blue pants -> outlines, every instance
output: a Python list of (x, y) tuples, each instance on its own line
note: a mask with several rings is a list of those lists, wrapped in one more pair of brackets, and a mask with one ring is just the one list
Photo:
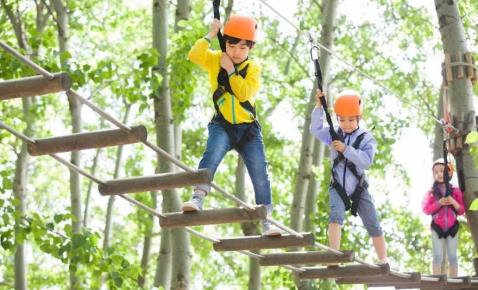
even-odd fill
[[(271, 205), (271, 190), (269, 176), (267, 170), (267, 164), (261, 131), (258, 126), (254, 126), (249, 130), (253, 130), (255, 137), (238, 151), (243, 159), (252, 182), (255, 194), (255, 198), (256, 204)], [(209, 134), (206, 149), (199, 164), (199, 169), (208, 168), (214, 178), (217, 168), (227, 152), (232, 149), (231, 143), (228, 135), (224, 128), (214, 119), (208, 125), (208, 130)], [(239, 137), (243, 135), (248, 127), (248, 125), (234, 125), (234, 133)], [(199, 189), (207, 193), (211, 190), (210, 184), (200, 184), (195, 187), (195, 190)]]
[(443, 259), (443, 251), (445, 247), (448, 255), (448, 261), (450, 266), (454, 267), (458, 267), (457, 249), (458, 239), (458, 233), (453, 237), (449, 236), (446, 238), (439, 238), (436, 232), (432, 228), (431, 233), (432, 238), (433, 256), (433, 267), (437, 267), (441, 266)]
[[(378, 220), (376, 210), (371, 197), (370, 193), (366, 190), (364, 190), (361, 195), (358, 208), (358, 213), (367, 231), (371, 237), (375, 237), (382, 236), (383, 234), (380, 224)], [(345, 206), (340, 196), (332, 186), (329, 190), (329, 200), (330, 210), (329, 223), (336, 223), (342, 225), (344, 221), (345, 217)]]

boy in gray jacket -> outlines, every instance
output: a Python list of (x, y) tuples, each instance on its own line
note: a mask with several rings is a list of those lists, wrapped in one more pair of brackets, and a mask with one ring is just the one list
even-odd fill
[(358, 125), (362, 114), (361, 99), (357, 93), (352, 91), (344, 91), (337, 96), (334, 106), (339, 126), (335, 129), (342, 140), (333, 140), (328, 126), (324, 126), (324, 111), (319, 100), (324, 95), (319, 89), (317, 95), (317, 106), (312, 113), (310, 132), (318, 139), (330, 147), (332, 166), (332, 181), (329, 189), (330, 199), (329, 203), (330, 207), (329, 227), (328, 232), (330, 247), (339, 250), (341, 237), (341, 228), (343, 224), (346, 210), (350, 210), (354, 216), (359, 215), (367, 231), (372, 238), (373, 243), (380, 264), (388, 263), (386, 246), (383, 234), (371, 196), (368, 190), (368, 184), (364, 172), (372, 163), (376, 148), (376, 142), (372, 134)]

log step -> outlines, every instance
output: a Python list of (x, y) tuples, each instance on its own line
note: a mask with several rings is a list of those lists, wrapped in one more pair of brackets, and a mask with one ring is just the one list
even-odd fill
[(162, 190), (183, 187), (211, 182), (211, 172), (207, 169), (201, 169), (195, 172), (180, 172), (160, 174), (149, 176), (136, 177), (121, 179), (111, 180), (99, 185), (99, 192), (103, 195), (115, 195), (119, 194), (143, 192), (155, 190)]
[(314, 236), (310, 233), (302, 233), (303, 237), (302, 238), (291, 235), (285, 235), (273, 237), (261, 236), (253, 236), (234, 238), (226, 239), (222, 239), (218, 242), (213, 243), (213, 247), (215, 251), (236, 251), (243, 250), (266, 249), (279, 248), (312, 246), (314, 243)]
[(8, 80), (0, 82), (0, 100), (5, 100), (9, 99), (43, 95), (52, 93), (56, 93), (66, 91), (71, 88), (72, 81), (68, 74), (64, 73), (55, 73), (53, 80), (43, 76), (35, 76), (22, 78), (18, 79)]
[[(456, 289), (461, 289), (474, 288), (478, 288), (478, 283), (472, 286), (471, 277), (461, 277), (459, 278), (451, 278), (446, 282), (448, 283), (441, 288), (444, 289), (449, 290)], [(460, 281), (455, 281), (458, 280)]]
[(370, 276), (387, 274), (390, 272), (390, 268), (388, 264), (384, 264), (376, 268), (364, 265), (353, 265), (342, 267), (335, 266), (331, 267), (323, 268), (305, 268), (304, 272), (299, 273), (299, 279), (312, 279), (341, 278), (363, 276)]
[(132, 127), (130, 133), (120, 129), (107, 130), (84, 133), (79, 133), (70, 135), (41, 139), (36, 139), (34, 143), (28, 143), (28, 151), (30, 155), (35, 156), (58, 153), (75, 151), (87, 149), (98, 148), (136, 143), (147, 140), (147, 130), (143, 125)]
[(357, 277), (341, 278), (336, 280), (336, 284), (368, 284), (371, 288), (375, 284), (379, 284), (388, 283), (392, 284), (407, 283), (416, 283), (420, 282), (421, 275), (418, 271), (413, 273), (407, 273), (411, 276), (408, 278), (398, 276), (394, 276), (393, 274), (384, 274), (372, 276), (363, 276)]
[[(447, 276), (445, 275), (437, 275), (435, 276), (422, 276), (422, 277), (421, 281), (417, 282), (403, 283), (397, 283), (393, 286), (397, 289), (408, 289), (412, 288), (427, 289), (443, 289), (443, 288), (447, 283)], [(427, 278), (438, 278), (436, 279), (438, 280), (434, 281), (427, 280)], [(379, 286), (381, 285), (377, 284), (375, 285)]]
[(191, 226), (206, 225), (216, 224), (249, 222), (251, 221), (265, 219), (267, 215), (267, 210), (265, 206), (261, 205), (251, 210), (244, 208), (234, 208), (214, 209), (204, 210), (196, 212), (179, 212), (162, 214), (166, 217), (160, 217), (159, 221), (161, 228), (167, 228)]
[(315, 252), (290, 252), (284, 253), (262, 254), (263, 258), (259, 260), (261, 266), (293, 265), (304, 264), (320, 264), (337, 263), (341, 263), (352, 262), (354, 258), (354, 251), (344, 251), (342, 255), (327, 251), (317, 251)]

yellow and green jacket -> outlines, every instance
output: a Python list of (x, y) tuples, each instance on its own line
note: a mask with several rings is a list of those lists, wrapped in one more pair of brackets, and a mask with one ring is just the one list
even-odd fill
[[(217, 103), (219, 110), (223, 116), (229, 123), (233, 124), (250, 123), (254, 121), (253, 114), (241, 106), (241, 102), (249, 101), (253, 107), (255, 104), (255, 96), (260, 87), (260, 81), (261, 67), (256, 63), (250, 60), (246, 60), (237, 67), (238, 72), (248, 65), (246, 77), (244, 78), (237, 74), (229, 75), (229, 82), (235, 95), (226, 92), (218, 99)], [(208, 72), (212, 93), (218, 88), (218, 83), (217, 78), (220, 71), (220, 60), (222, 52), (209, 49), (211, 43), (203, 38), (196, 41), (188, 55), (189, 60), (197, 64)]]

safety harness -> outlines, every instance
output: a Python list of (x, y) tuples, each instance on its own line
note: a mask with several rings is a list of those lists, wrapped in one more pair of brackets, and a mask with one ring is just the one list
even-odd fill
[[(445, 231), (437, 224), (435, 223), (433, 219), (432, 218), (431, 227), (437, 234), (439, 238), (447, 238), (448, 236), (455, 237), (459, 229), (460, 224), (459, 223), (457, 219), (455, 219), (455, 223)], [(441, 199), (442, 195), (441, 191), (437, 182), (435, 182), (433, 186), (433, 195), (434, 195), (436, 199)], [(452, 205), (446, 205), (445, 208), (442, 207), (438, 210), (432, 214), (432, 216), (437, 215), (439, 211), (444, 210), (446, 211), (451, 210), (454, 212), (456, 218), (457, 214), (457, 213), (455, 209)], [(450, 183), (446, 184), (446, 191), (445, 196), (447, 196), (447, 193), (452, 192), (452, 189)]]
[[(239, 151), (251, 140), (256, 136), (256, 130), (251, 130), (255, 125), (260, 131), (260, 126), (257, 120), (255, 107), (248, 101), (240, 102), (240, 105), (253, 116), (254, 121), (250, 123), (234, 124), (229, 123), (220, 112), (218, 102), (223, 95), (227, 92), (231, 95), (234, 95), (229, 80), (229, 76), (226, 70), (221, 67), (217, 77), (218, 87), (213, 93), (212, 98), (216, 113), (213, 119), (221, 125), (228, 134), (232, 148)], [(235, 74), (240, 76), (245, 79), (247, 74), (248, 64), (242, 69), (238, 71), (238, 67), (242, 64), (234, 64)], [(220, 1), (218, 0), (214, 0), (213, 3), (214, 18), (220, 19), (219, 9)], [(217, 36), (222, 51), (225, 52), (225, 42), (223, 36), (219, 30)], [(239, 138), (234, 134), (236, 126), (247, 127)]]
[[(445, 197), (450, 196), (452, 192), (452, 188), (450, 184), (450, 178), (448, 170), (448, 152), (446, 144), (446, 137), (443, 143), (443, 150), (444, 170), (443, 174), (445, 187)], [(441, 238), (447, 238), (448, 236), (455, 237), (459, 229), (459, 223), (456, 218), (454, 225), (445, 231), (438, 225), (432, 220), (431, 227), (437, 234)], [(433, 186), (433, 193), (436, 199), (440, 199), (442, 196), (440, 189), (436, 181)], [(438, 213), (444, 207), (446, 207), (442, 210), (448, 211), (446, 210), (452, 210), (457, 217), (457, 213), (455, 209), (452, 205), (445, 205), (431, 215), (433, 216)]]
[[(360, 199), (363, 191), (368, 188), (368, 184), (365, 179), (365, 174), (360, 175), (358, 172), (354, 163), (345, 158), (343, 154), (338, 154), (336, 158), (334, 159), (332, 169), (332, 180), (331, 185), (337, 192), (341, 198), (345, 206), (345, 210), (351, 210), (351, 215), (357, 216), (357, 212)], [(341, 162), (345, 162), (344, 177), (347, 169), (354, 175), (358, 182), (351, 196), (348, 196), (344, 187), (345, 185), (345, 178), (343, 178), (344, 185), (343, 186), (339, 183), (334, 171), (334, 170)], [(366, 134), (366, 132), (364, 132), (358, 136), (352, 145), (353, 148), (358, 149), (362, 141)], [(339, 134), (343, 133), (339, 128)]]
[[(368, 183), (366, 182), (364, 174), (360, 175), (357, 170), (355, 164), (346, 159), (342, 153), (339, 151), (337, 156), (334, 160), (332, 168), (332, 175), (333, 179), (331, 183), (331, 186), (336, 189), (344, 204), (346, 210), (352, 209), (351, 210), (352, 215), (357, 216), (358, 205), (363, 191), (368, 188)], [(350, 199), (343, 186), (338, 182), (333, 169), (341, 162), (345, 162), (344, 177), (346, 169), (348, 168), (358, 181), (358, 182), (356, 187)], [(314, 43), (312, 36), (309, 33), (309, 38), (311, 45), (310, 55), (311, 59), (314, 63), (317, 86), (323, 92), (322, 81), (322, 73), (319, 61), (319, 53), (320, 49)], [(334, 126), (329, 112), (328, 111), (327, 103), (324, 96), (320, 96), (320, 101), (325, 113), (327, 122), (329, 126), (329, 132), (333, 141), (337, 140), (344, 141), (342, 137), (342, 132), (340, 128), (338, 133), (334, 130)], [(358, 149), (362, 140), (365, 137), (366, 131), (358, 136), (352, 145), (353, 148)], [(344, 180), (344, 186), (345, 184), (345, 178)]]

